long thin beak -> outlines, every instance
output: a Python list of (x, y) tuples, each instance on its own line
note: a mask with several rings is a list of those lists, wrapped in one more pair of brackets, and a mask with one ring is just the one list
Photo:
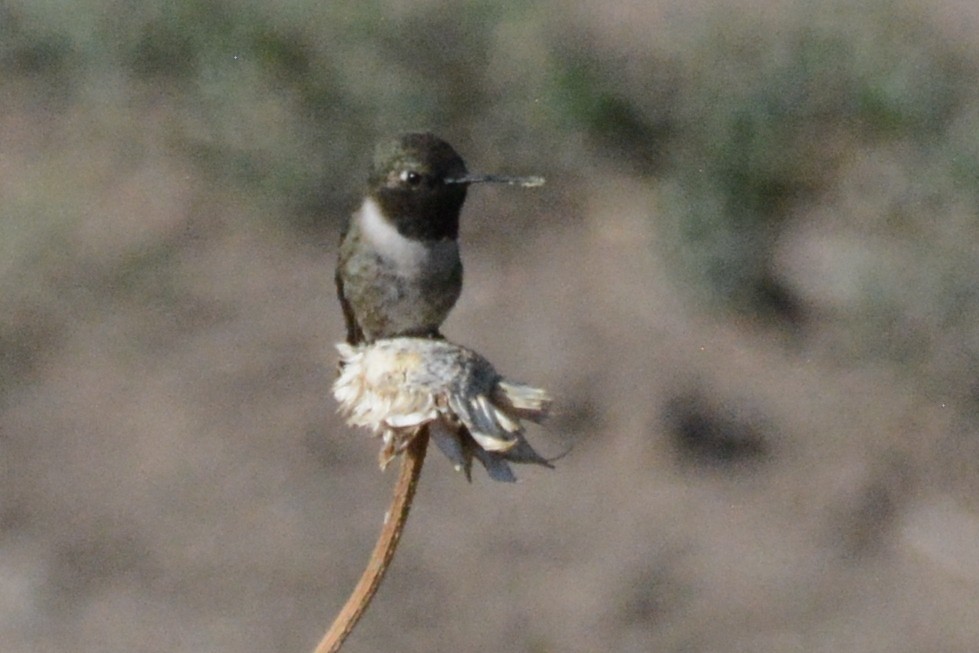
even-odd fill
[(545, 184), (545, 179), (540, 176), (514, 177), (510, 176), (467, 174), (461, 177), (446, 179), (444, 183), (451, 184), (497, 183), (512, 185), (516, 185), (524, 187), (537, 187)]

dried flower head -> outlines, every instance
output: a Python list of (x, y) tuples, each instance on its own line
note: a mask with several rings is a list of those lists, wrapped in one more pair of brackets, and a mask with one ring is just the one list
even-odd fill
[(380, 461), (382, 469), (427, 425), (430, 435), (441, 451), (469, 478), (473, 457), (480, 461), (494, 480), (511, 482), (516, 479), (507, 462), (551, 465), (525, 440), (521, 419), (539, 423), (546, 417), (551, 400), (545, 391), (503, 379), (487, 360), (475, 352), (444, 340), (399, 337), (362, 345), (337, 344), (343, 366), (334, 386), (334, 394), (350, 425), (369, 428), (383, 439)]

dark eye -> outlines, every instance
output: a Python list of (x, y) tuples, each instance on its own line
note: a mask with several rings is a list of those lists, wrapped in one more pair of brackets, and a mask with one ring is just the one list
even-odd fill
[(416, 171), (410, 170), (406, 170), (401, 173), (400, 178), (402, 182), (406, 183), (411, 186), (417, 186), (421, 183), (422, 179), (422, 175)]

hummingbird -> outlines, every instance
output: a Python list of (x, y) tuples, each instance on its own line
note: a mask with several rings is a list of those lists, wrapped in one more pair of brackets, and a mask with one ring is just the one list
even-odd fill
[(463, 271), (458, 241), (460, 213), (470, 184), (490, 182), (527, 186), (541, 186), (543, 178), (469, 174), (462, 157), (447, 143), (431, 133), (414, 131), (380, 144), (376, 148), (368, 176), (366, 197), (351, 217), (342, 233), (335, 279), (347, 329), (347, 343), (354, 345), (400, 336), (442, 338), (439, 329), (458, 299), (462, 289)]

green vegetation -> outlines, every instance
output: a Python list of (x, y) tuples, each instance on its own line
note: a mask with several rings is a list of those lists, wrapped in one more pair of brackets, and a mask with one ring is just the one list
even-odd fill
[[(747, 24), (745, 19), (723, 21), (724, 29), (701, 43), (701, 52), (692, 52), (679, 102), (676, 156), (671, 182), (668, 217), (675, 222), (679, 259), (712, 292), (744, 309), (764, 309), (774, 274), (770, 253), (784, 223), (806, 206), (826, 201), (840, 182), (848, 163), (862, 151), (891, 147), (906, 148), (908, 152), (943, 152), (949, 156), (945, 171), (933, 171), (944, 177), (959, 174), (951, 149), (961, 146), (951, 132), (956, 120), (976, 107), (976, 92), (965, 80), (975, 77), (977, 69), (964, 55), (951, 52), (938, 33), (909, 19), (894, 18), (889, 7), (851, 11), (829, 24), (812, 21), (805, 11), (799, 13), (798, 24), (780, 25), (778, 31), (763, 22)], [(979, 178), (958, 192), (974, 194), (979, 190)], [(924, 226), (935, 219), (931, 211), (917, 216)], [(914, 166), (919, 163), (911, 158), (900, 165)]]
[[(979, 108), (976, 54), (947, 39), (922, 15), (880, 3), (858, 6), (828, 1), (775, 13), (716, 10), (704, 20), (675, 26), (669, 39), (616, 43), (575, 18), (527, 3), (455, 2), (409, 6), (374, 1), (351, 5), (296, 3), (225, 2), (132, 5), (104, 0), (80, 14), (53, 2), (9, 3), (0, 22), (0, 63), (8, 88), (21, 90), (31, 104), (68, 113), (76, 126), (67, 148), (95, 146), (126, 168), (161, 145), (196, 171), (206, 185), (229, 190), (275, 225), (333, 232), (360, 183), (369, 145), (380, 135), (417, 127), (434, 127), (448, 138), (486, 147), (478, 156), (487, 166), (543, 172), (557, 181), (585, 168), (638, 175), (660, 188), (661, 205), (649, 209), (660, 230), (658, 242), (686, 291), (704, 302), (795, 329), (812, 309), (778, 267), (775, 257), (785, 229), (815, 209), (850, 211), (846, 194), (863, 192), (846, 185), (855, 161), (882, 156), (901, 178), (848, 218), (852, 229), (913, 248), (919, 277), (910, 279), (905, 258), (860, 280), (867, 314), (900, 316), (911, 301), (971, 297), (975, 268), (971, 238), (949, 236), (950, 224), (973, 230), (979, 185)], [(5, 243), (51, 241), (51, 231), (82, 218), (92, 178), (69, 170), (76, 159), (48, 156), (38, 177), (62, 178), (61, 194), (24, 195), (9, 204)]]

